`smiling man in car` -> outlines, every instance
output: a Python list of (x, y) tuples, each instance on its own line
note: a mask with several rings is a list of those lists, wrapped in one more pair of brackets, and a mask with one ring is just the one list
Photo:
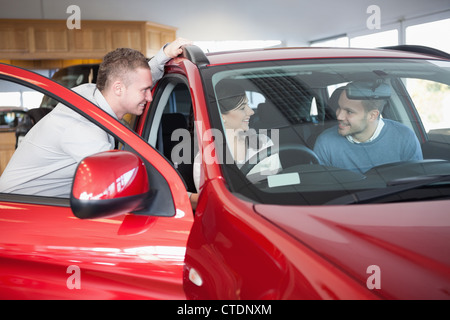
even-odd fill
[(382, 119), (381, 115), (390, 95), (390, 88), (386, 85), (361, 82), (349, 83), (340, 94), (336, 114), (338, 125), (327, 130), (318, 137), (314, 150), (323, 165), (341, 168), (363, 173), (377, 166), (389, 163), (423, 159), (421, 148), (417, 138), (411, 129), (400, 123), (392, 120)]

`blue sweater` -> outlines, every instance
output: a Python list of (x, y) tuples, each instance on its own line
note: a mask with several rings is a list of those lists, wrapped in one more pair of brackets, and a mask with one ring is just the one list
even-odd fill
[(320, 160), (322, 165), (341, 168), (363, 173), (369, 170), (373, 167), (389, 163), (412, 160), (423, 160), (421, 148), (418, 140), (413, 131), (401, 123), (383, 118), (385, 124), (377, 138), (370, 142), (357, 144), (348, 141), (346, 137), (339, 135), (337, 126), (325, 130), (317, 139), (314, 149)]

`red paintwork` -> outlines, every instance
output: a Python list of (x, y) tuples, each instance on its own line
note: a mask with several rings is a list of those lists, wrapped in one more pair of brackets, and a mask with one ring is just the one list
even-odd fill
[[(0, 207), (1, 212), (0, 225), (0, 299), (185, 299), (181, 279), (186, 240), (192, 221), (190, 216), (176, 218), (162, 218), (128, 215), (105, 219), (83, 220), (76, 218), (68, 207), (57, 207), (28, 204), (1, 202)], [(66, 282), (72, 273), (67, 273), (67, 268), (73, 264), (81, 269), (81, 289), (69, 289)]]
[[(71, 191), (75, 198), (87, 200), (90, 199), (111, 199), (136, 195), (143, 194), (149, 191), (149, 184), (147, 175), (144, 164), (140, 158), (131, 152), (127, 153), (121, 152), (121, 157), (116, 156), (118, 151), (114, 150), (102, 153), (88, 158), (81, 161), (77, 169), (79, 178), (75, 180)], [(114, 162), (114, 167), (115, 171), (112, 171), (111, 166)], [(101, 175), (96, 176), (92, 173), (101, 173)], [(115, 180), (114, 185), (109, 183)], [(114, 179), (114, 177), (119, 177), (118, 179)]]
[[(74, 217), (69, 207), (0, 201), (0, 298), (21, 299), (27, 298), (110, 299), (118, 298), (199, 299), (335, 299), (425, 298), (450, 299), (450, 238), (449, 201), (347, 206), (296, 207), (253, 204), (237, 197), (229, 192), (219, 165), (213, 164), (203, 167), (202, 191), (194, 219), (182, 181), (171, 166), (145, 142), (103, 112), (72, 92), (42, 77), (1, 64), (0, 71), (53, 91), (77, 107), (80, 111), (118, 136), (160, 171), (169, 183), (178, 214), (173, 218), (146, 217), (130, 214), (107, 219), (81, 220)], [(196, 66), (181, 57), (170, 61), (165, 72), (182, 74), (188, 78), (199, 136), (211, 127), (200, 75)], [(330, 49), (291, 49), (209, 55), (211, 65), (263, 60), (330, 57)], [(366, 56), (405, 57), (422, 57), (418, 55), (395, 52), (338, 49), (332, 51), (332, 57)], [(366, 285), (369, 265), (378, 265), (381, 269), (381, 289), (368, 289)], [(66, 283), (69, 276), (67, 269), (72, 264), (81, 268), (82, 289), (68, 289)], [(189, 281), (189, 271), (196, 269), (202, 280), (201, 287)], [(137, 123), (137, 134), (142, 133), (149, 108)], [(210, 146), (211, 140), (203, 140), (202, 147)]]
[(367, 266), (378, 265), (381, 271), (381, 289), (376, 292), (385, 298), (394, 299), (415, 299), (419, 298), (436, 299), (449, 299), (450, 271), (450, 218), (448, 210), (449, 201), (420, 202), (368, 205), (360, 206), (312, 207), (304, 208), (304, 214), (298, 214), (299, 208), (285, 206), (281, 211), (279, 207), (255, 205), (255, 210), (263, 216), (277, 222), (280, 227), (309, 247), (313, 248), (332, 263), (338, 266), (347, 274), (365, 286), (368, 277)]
[(393, 51), (370, 49), (326, 48), (309, 47), (304, 48), (279, 48), (269, 49), (234, 51), (216, 54), (214, 53), (207, 55), (211, 66), (238, 63), (281, 60), (304, 59), (314, 59), (347, 58), (422, 58), (429, 59), (432, 57), (423, 55), (398, 51)]

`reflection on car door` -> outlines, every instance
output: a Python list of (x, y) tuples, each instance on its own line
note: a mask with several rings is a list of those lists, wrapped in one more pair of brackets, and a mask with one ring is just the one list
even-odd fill
[[(112, 218), (92, 220), (81, 220), (73, 216), (67, 200), (48, 199), (44, 204), (43, 200), (32, 203), (23, 203), (0, 201), (0, 232), (0, 298), (5, 299), (66, 299), (117, 299), (152, 298), (169, 299), (184, 298), (181, 279), (187, 233), (190, 227), (189, 219), (162, 218), (133, 215), (124, 215)], [(33, 201), (32, 197), (18, 196), (17, 201)], [(77, 279), (75, 274), (73, 268), (79, 271)], [(78, 283), (79, 289), (72, 288)]]

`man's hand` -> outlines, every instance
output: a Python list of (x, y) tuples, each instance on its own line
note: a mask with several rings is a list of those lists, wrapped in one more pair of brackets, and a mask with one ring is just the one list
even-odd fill
[(164, 48), (164, 52), (167, 56), (171, 58), (175, 58), (176, 57), (182, 53), (182, 47), (187, 45), (191, 45), (193, 43), (189, 40), (181, 38), (177, 38), (176, 40), (170, 43)]

